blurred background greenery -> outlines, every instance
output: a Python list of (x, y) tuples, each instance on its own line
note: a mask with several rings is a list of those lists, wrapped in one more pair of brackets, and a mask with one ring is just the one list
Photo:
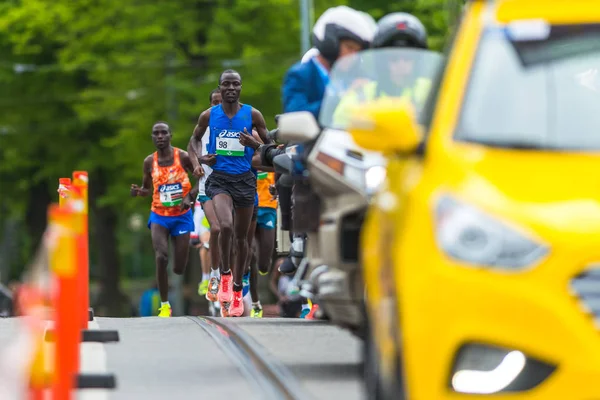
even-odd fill
[[(185, 148), (199, 113), (208, 107), (209, 92), (217, 86), (219, 73), (226, 68), (235, 68), (243, 75), (242, 101), (259, 108), (272, 128), (274, 115), (281, 111), (280, 87), (285, 71), (302, 56), (299, 0), (175, 0), (167, 1), (109, 0), (4, 0), (0, 5), (0, 236), (0, 278), (3, 283), (19, 278), (45, 230), (47, 205), (57, 199), (58, 177), (68, 177), (74, 169), (90, 171), (91, 274), (94, 284), (94, 304), (101, 315), (127, 315), (142, 291), (152, 285), (154, 270), (154, 259), (146, 222), (149, 200), (128, 197), (131, 183), (140, 184), (143, 158), (154, 150), (150, 139), (151, 127), (156, 120), (168, 120), (174, 132), (174, 146)], [(313, 0), (316, 18), (328, 7), (344, 4), (368, 12), (376, 19), (391, 11), (411, 12), (420, 17), (428, 29), (431, 47), (440, 51), (459, 9), (458, 0)], [(193, 295), (199, 272), (198, 254), (194, 251), (191, 259), (188, 294)]]

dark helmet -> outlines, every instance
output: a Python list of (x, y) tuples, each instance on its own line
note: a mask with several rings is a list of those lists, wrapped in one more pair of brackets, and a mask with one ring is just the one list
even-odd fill
[(414, 47), (428, 49), (426, 29), (418, 18), (408, 13), (397, 12), (389, 14), (383, 17), (378, 21), (376, 34), (372, 42), (372, 48), (395, 47)]
[(368, 48), (374, 36), (376, 25), (369, 15), (346, 6), (337, 6), (326, 10), (319, 18), (315, 24), (312, 33), (312, 38), (313, 44), (324, 58), (332, 64), (337, 60), (340, 50), (340, 41), (346, 39), (352, 40), (362, 45), (363, 48)]

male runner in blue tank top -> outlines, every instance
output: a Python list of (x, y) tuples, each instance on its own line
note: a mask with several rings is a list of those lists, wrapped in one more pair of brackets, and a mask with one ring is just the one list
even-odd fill
[[(258, 143), (251, 136), (252, 128), (256, 129), (264, 143), (271, 143), (267, 136), (268, 131), (262, 113), (251, 106), (239, 102), (242, 86), (241, 74), (233, 70), (226, 70), (220, 76), (219, 87), (222, 97), (222, 104), (213, 107), (201, 113), (188, 146), (188, 151), (198, 157), (190, 157), (194, 165), (194, 176), (201, 176), (201, 163), (212, 166), (213, 171), (206, 182), (206, 193), (213, 201), (213, 206), (220, 224), (219, 248), (222, 261), (221, 279), (218, 296), (223, 316), (242, 316), (244, 311), (242, 289), (242, 278), (246, 264), (248, 251), (247, 236), (253, 214), (256, 192), (256, 177), (251, 170), (251, 162)], [(210, 127), (209, 151), (207, 155), (201, 156), (201, 139), (208, 127)], [(235, 237), (237, 255), (235, 264), (230, 260), (231, 238)], [(235, 209), (235, 219), (232, 217)]]

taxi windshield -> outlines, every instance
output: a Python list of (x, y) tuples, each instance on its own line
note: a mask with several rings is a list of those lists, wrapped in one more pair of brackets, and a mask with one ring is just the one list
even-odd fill
[(366, 50), (343, 58), (335, 63), (330, 73), (330, 82), (326, 90), (319, 117), (319, 123), (324, 127), (345, 130), (350, 121), (351, 114), (359, 104), (376, 100), (382, 97), (394, 97), (403, 98), (412, 102), (418, 112), (422, 109), (431, 88), (432, 82), (442, 64), (443, 59), (441, 54), (427, 50), (411, 48), (384, 48)]
[(600, 25), (588, 25), (568, 26), (551, 26), (546, 37), (525, 41), (515, 40), (502, 28), (491, 28), (483, 35), (465, 97), (455, 139), (462, 141), (474, 142), (497, 147), (575, 151), (600, 151)]

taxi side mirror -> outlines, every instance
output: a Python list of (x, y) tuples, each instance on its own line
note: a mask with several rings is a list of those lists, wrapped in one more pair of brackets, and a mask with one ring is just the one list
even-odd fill
[(348, 129), (357, 145), (365, 149), (380, 152), (385, 154), (396, 153), (410, 154), (416, 152), (423, 138), (420, 126), (416, 122), (414, 106), (406, 101), (381, 98), (375, 101), (362, 105), (354, 111)]
[(304, 111), (292, 112), (279, 115), (277, 123), (278, 123), (278, 128), (277, 139), (284, 143), (301, 143), (310, 141), (316, 138), (319, 134), (321, 130), (314, 116), (310, 112)]

